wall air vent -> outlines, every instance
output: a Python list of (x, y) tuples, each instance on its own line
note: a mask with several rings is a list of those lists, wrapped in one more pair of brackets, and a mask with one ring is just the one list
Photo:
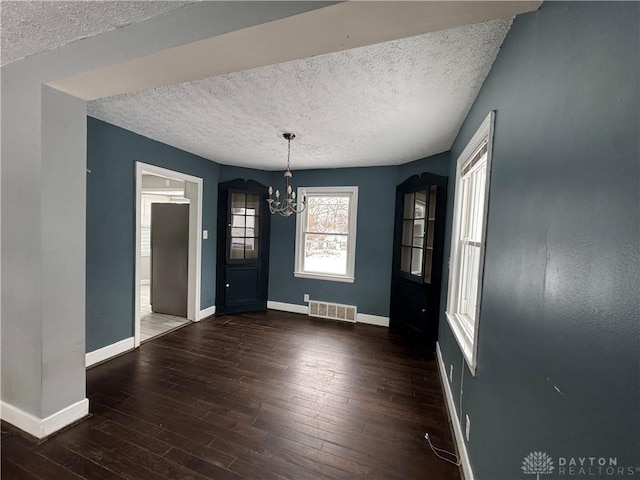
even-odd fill
[(352, 305), (347, 305), (310, 300), (309, 303), (309, 316), (356, 323), (357, 315), (357, 307)]

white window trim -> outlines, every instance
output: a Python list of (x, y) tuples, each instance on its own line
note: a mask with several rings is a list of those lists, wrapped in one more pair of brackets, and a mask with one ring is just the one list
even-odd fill
[(347, 271), (345, 275), (310, 272), (306, 272), (302, 270), (304, 264), (303, 262), (304, 248), (302, 244), (304, 237), (304, 225), (306, 220), (307, 210), (300, 214), (296, 215), (295, 265), (294, 276), (298, 278), (304, 278), (351, 283), (355, 282), (355, 263), (356, 241), (358, 190), (358, 186), (342, 186), (338, 187), (299, 187), (297, 190), (297, 198), (300, 199), (310, 195), (337, 195), (339, 194), (350, 195), (349, 231), (347, 247)]
[[(446, 317), (471, 372), (475, 376), (477, 365), (478, 332), (479, 328), (484, 270), (485, 242), (486, 238), (492, 154), (495, 112), (491, 111), (474, 135), (457, 160), (453, 228), (451, 239), (449, 267), (448, 298), (447, 302)], [(487, 144), (486, 177), (485, 183), (484, 212), (482, 235), (482, 243), (480, 254), (479, 276), (477, 286), (477, 297), (475, 316), (474, 329), (472, 333), (466, 323), (454, 310), (457, 300), (458, 271), (457, 264), (460, 260), (458, 251), (459, 247), (458, 240), (462, 214), (461, 201), (462, 192), (461, 183), (461, 173), (464, 165), (472, 159), (474, 154), (486, 140)]]

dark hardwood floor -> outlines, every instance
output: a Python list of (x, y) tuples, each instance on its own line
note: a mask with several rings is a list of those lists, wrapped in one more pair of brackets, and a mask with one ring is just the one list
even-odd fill
[(91, 417), (37, 445), (10, 430), (2, 435), (2, 479), (232, 479), (416, 479), (451, 480), (460, 478), (458, 468), (435, 457), (423, 435), (428, 431), (436, 447), (454, 450), (435, 360), (432, 355), (419, 353), (383, 328), (359, 324), (335, 323), (294, 314), (273, 312), (223, 316), (193, 324), (142, 345), (140, 349), (89, 370), (86, 377)]

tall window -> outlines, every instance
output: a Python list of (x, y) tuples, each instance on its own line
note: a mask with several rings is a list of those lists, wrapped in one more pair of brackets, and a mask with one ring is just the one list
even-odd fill
[(448, 299), (446, 315), (453, 332), (462, 350), (471, 371), (475, 373), (476, 364), (477, 340), (484, 261), (484, 251), (492, 142), (494, 113), (491, 112), (458, 159), (456, 178), (456, 192), (454, 210), (454, 223), (452, 235)]
[(307, 187), (298, 189), (298, 198), (304, 197), (307, 205), (305, 211), (297, 216), (295, 264), (294, 276), (349, 282), (354, 282), (356, 226), (357, 202), (358, 187)]

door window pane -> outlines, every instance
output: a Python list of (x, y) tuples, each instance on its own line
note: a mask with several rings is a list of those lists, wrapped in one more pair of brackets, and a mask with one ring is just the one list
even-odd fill
[(235, 259), (240, 259), (244, 258), (244, 238), (231, 237), (230, 258)]
[(410, 220), (404, 220), (403, 222), (402, 245), (407, 245), (405, 246), (411, 245), (412, 241), (413, 227), (413, 222)]
[(245, 215), (246, 194), (242, 193), (231, 193), (231, 209), (232, 213), (236, 214)]
[(401, 270), (405, 272), (410, 272), (411, 270), (411, 248), (409, 247), (402, 247), (401, 252)]
[(230, 195), (230, 236), (229, 259), (253, 259), (258, 258), (258, 250), (260, 195), (232, 192)]
[(425, 239), (427, 231), (426, 217), (428, 205), (427, 204), (427, 190), (417, 192), (404, 195), (402, 234), (401, 265), (401, 270), (406, 273), (421, 277), (423, 273), (423, 264), (425, 244)]
[(411, 275), (422, 276), (422, 270), (423, 250), (420, 248), (412, 248), (411, 271)]
[(405, 194), (404, 199), (404, 217), (405, 219), (409, 219), (413, 218), (414, 204), (415, 200), (415, 196), (414, 192), (409, 194)]
[(425, 226), (424, 219), (414, 220), (413, 227), (413, 243), (411, 244), (415, 247), (419, 247), (422, 248), (424, 245), (424, 230)]
[(245, 258), (257, 258), (258, 256), (258, 252), (257, 247), (258, 243), (257, 238), (245, 238)]
[(258, 217), (246, 217), (246, 225), (245, 236), (248, 237), (258, 237), (259, 228), (258, 225)]
[(259, 213), (260, 203), (260, 196), (253, 194), (246, 194), (246, 214), (251, 215), (258, 216), (260, 212)]
[(425, 218), (426, 208), (426, 191), (416, 192), (415, 197), (414, 218)]
[(431, 274), (434, 242), (435, 222), (437, 191), (437, 185), (431, 185), (429, 191), (428, 212), (426, 228), (426, 243), (425, 256), (424, 279), (425, 283), (431, 283)]

